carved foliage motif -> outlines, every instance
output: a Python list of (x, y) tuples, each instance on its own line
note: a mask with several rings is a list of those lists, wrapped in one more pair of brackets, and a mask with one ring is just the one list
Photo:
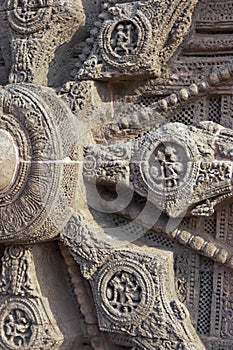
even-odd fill
[[(10, 114), (14, 115), (18, 114), (18, 128), (13, 130), (19, 140), (26, 140), (18, 146), (19, 152), (23, 152), (21, 159), (23, 160), (20, 164), (22, 175), (16, 177), (18, 182), (13, 190), (9, 190), (2, 199), (1, 214), (1, 230), (3, 235), (9, 237), (16, 232), (20, 232), (30, 225), (30, 223), (34, 222), (36, 217), (40, 217), (48, 203), (49, 197), (49, 187), (56, 191), (57, 185), (51, 174), (59, 171), (53, 164), (38, 164), (39, 159), (55, 159), (55, 154), (59, 152), (54, 147), (54, 141), (52, 141), (51, 134), (52, 127), (44, 110), (31, 98), (26, 94), (22, 94), (22, 88), (21, 93), (16, 95), (13, 91), (9, 93), (5, 96), (4, 111), (2, 118), (2, 124), (8, 131), (11, 124), (3, 119), (7, 118), (11, 120)], [(19, 196), (19, 191), (24, 186), (24, 192)], [(14, 218), (9, 213), (14, 210)], [(29, 132), (25, 134), (25, 127)], [(23, 138), (19, 135), (23, 133)], [(21, 109), (22, 113), (17, 112)]]
[(131, 144), (127, 144), (125, 145), (111, 146), (106, 149), (105, 147), (101, 147), (97, 149), (97, 152), (91, 148), (85, 148), (84, 171), (84, 175), (85, 179), (92, 181), (94, 180), (99, 181), (103, 180), (111, 182), (116, 182), (127, 181), (129, 174), (129, 162), (131, 150)]
[(66, 101), (69, 105), (72, 111), (75, 112), (78, 110), (82, 110), (90, 100), (91, 82), (81, 81), (79, 82), (70, 82), (66, 83), (64, 87), (63, 86), (59, 94), (60, 96), (65, 98)]
[(61, 239), (64, 243), (70, 250), (76, 261), (81, 264), (81, 269), (83, 274), (85, 278), (90, 279), (92, 275), (97, 269), (100, 266), (108, 259), (112, 252), (112, 247), (107, 241), (105, 236), (98, 232), (97, 228), (88, 223), (86, 218), (79, 214), (79, 215), (71, 217), (64, 229), (61, 233)]
[(67, 3), (61, 5), (60, 1), (47, 0), (37, 1), (25, 0), (27, 1), (13, 0), (7, 0), (1, 9), (1, 17), (3, 29), (9, 38), (11, 43), (12, 63), (9, 79), (10, 83), (31, 82), (37, 82), (45, 84), (47, 77), (47, 72), (48, 66), (52, 59), (55, 50), (57, 46), (69, 40), (77, 28), (84, 19), (81, 3), (79, 0), (71, 5)]
[[(3, 240), (32, 241), (54, 238), (62, 230), (61, 239), (69, 248), (86, 278), (91, 281), (99, 318), (100, 328), (105, 331), (126, 334), (140, 349), (153, 350), (199, 350), (204, 348), (193, 329), (186, 308), (178, 301), (173, 284), (172, 263), (168, 252), (143, 248), (133, 244), (123, 249), (114, 249), (95, 221), (79, 214), (71, 216), (70, 206), (76, 189), (77, 170), (72, 162), (73, 140), (71, 136), (68, 111), (48, 90), (38, 89), (32, 85), (28, 88), (22, 85), (6, 87), (2, 96), (2, 113), (0, 119), (0, 130), (11, 143), (9, 147), (14, 150), (12, 171), (0, 195), (0, 236)], [(173, 217), (180, 215), (189, 207), (193, 215), (212, 215), (214, 205), (231, 195), (232, 153), (232, 132), (210, 123), (200, 125), (196, 127), (173, 123), (151, 131), (131, 142), (104, 147), (85, 148), (84, 176), (86, 180), (108, 184), (122, 182), (157, 204), (160, 210)], [(193, 11), (197, 0), (158, 1), (102, 1), (102, 10), (87, 42), (92, 49), (84, 48), (87, 55), (76, 79), (108, 79), (114, 77), (130, 78), (136, 75), (158, 77), (168, 61), (183, 40), (190, 26)], [(57, 329), (49, 308), (36, 285), (36, 276), (31, 280), (32, 255), (29, 247), (9, 247), (5, 250), (0, 288), (1, 293), (0, 314), (0, 347), (10, 349), (58, 349), (63, 339)], [(77, 9), (81, 2), (72, 3), (73, 7), (50, 0), (34, 1), (9, 0), (4, 11), (8, 22), (12, 54), (11, 82), (33, 82), (36, 78), (36, 72), (48, 64), (57, 45), (69, 40), (80, 22)], [(232, 255), (219, 244), (182, 230), (171, 232), (170, 238), (188, 246), (215, 260), (232, 266)], [(78, 81), (67, 84), (62, 92), (72, 111), (83, 110), (90, 98), (88, 82)], [(194, 85), (162, 100), (160, 106), (163, 112), (206, 90), (204, 85)], [(225, 284), (223, 307), (222, 337), (232, 337), (231, 291)], [(186, 281), (181, 275), (188, 272), (184, 267), (188, 259), (180, 259), (179, 296), (185, 300)], [(230, 68), (222, 73), (213, 74), (212, 82), (219, 82), (232, 73)], [(211, 21), (221, 16), (215, 11), (220, 5), (216, 3), (208, 5)], [(195, 62), (185, 66), (185, 74), (195, 65), (197, 72), (202, 64), (201, 73), (206, 69), (204, 64)], [(206, 29), (207, 18), (201, 14), (198, 26)], [(67, 167), (61, 162), (66, 155), (70, 163)], [(226, 284), (231, 285), (230, 275), (226, 275)], [(231, 6), (227, 2), (223, 7), (228, 10)], [(225, 13), (224, 21), (232, 17)], [(51, 43), (51, 27), (54, 35)], [(183, 73), (181, 62), (179, 74)], [(186, 76), (183, 81), (193, 79)]]
[(1, 295), (6, 295), (10, 294), (17, 295), (30, 295), (33, 293), (32, 282), (30, 276), (30, 266), (32, 263), (30, 248), (25, 249), (18, 246), (11, 246), (6, 248), (4, 253), (4, 257), (2, 260), (2, 270), (0, 282), (0, 289)]
[(38, 63), (38, 59), (37, 61), (38, 56), (41, 46), (38, 40), (32, 39), (26, 39), (16, 38), (12, 40), (11, 44), (13, 63), (12, 68), (9, 77), (9, 81), (12, 83), (20, 83), (26, 81), (30, 83), (33, 81), (34, 70)]

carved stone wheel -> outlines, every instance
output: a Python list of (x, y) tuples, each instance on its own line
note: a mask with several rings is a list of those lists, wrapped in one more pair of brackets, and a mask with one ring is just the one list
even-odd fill
[(0, 240), (5, 242), (17, 240), (23, 242), (41, 241), (57, 236), (61, 228), (69, 219), (74, 191), (77, 179), (77, 165), (74, 161), (74, 155), (76, 139), (74, 129), (72, 125), (73, 117), (62, 103), (57, 100), (51, 91), (47, 91), (34, 86), (18, 85), (9, 85), (2, 91), (1, 100), (0, 131), (0, 136), (2, 148), (2, 170), (0, 200)]
[(233, 134), (233, 39), (233, 0), (3, 0), (0, 5), (0, 261), (0, 350), (233, 350)]

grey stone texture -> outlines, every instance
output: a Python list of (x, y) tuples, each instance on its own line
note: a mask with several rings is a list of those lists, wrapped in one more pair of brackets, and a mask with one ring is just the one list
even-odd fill
[(0, 3), (0, 266), (0, 350), (233, 350), (233, 238), (232, 171), (233, 149), (233, 94), (232, 90), (233, 70), (232, 55), (233, 1), (187, 0), (67, 0), (7, 0)]

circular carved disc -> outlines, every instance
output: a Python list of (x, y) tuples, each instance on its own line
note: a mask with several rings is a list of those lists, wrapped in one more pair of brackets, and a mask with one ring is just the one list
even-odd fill
[(183, 214), (187, 208), (187, 203), (189, 203), (192, 197), (193, 185), (197, 176), (198, 166), (198, 162), (200, 162), (200, 155), (196, 144), (193, 140), (193, 137), (188, 127), (179, 123), (168, 123), (146, 135), (141, 139), (138, 147), (139, 151), (134, 161), (136, 168), (140, 175), (136, 187), (140, 191), (147, 191), (147, 197), (155, 203), (158, 208), (165, 212), (171, 217), (176, 217)]
[(150, 313), (153, 308), (155, 295), (156, 291), (150, 274), (141, 266), (136, 262), (134, 262), (129, 259), (117, 259), (106, 264), (100, 271), (97, 280), (97, 291), (96, 300), (99, 310), (101, 310), (108, 319), (114, 322), (115, 326), (124, 326), (125, 323), (136, 324), (146, 315)]
[(43, 241), (57, 236), (69, 218), (72, 211), (71, 207), (75, 190), (77, 175), (77, 163), (72, 161), (74, 159), (76, 139), (73, 121), (73, 116), (59, 100), (51, 90), (30, 86), (17, 84), (5, 87), (2, 109), (0, 116), (0, 159), (3, 165), (0, 171), (0, 241), (8, 242), (13, 241), (26, 242)]
[(19, 300), (18, 298), (14, 298), (5, 303), (3, 303), (1, 307), (0, 325), (2, 332), (1, 345), (6, 349), (14, 350), (22, 348), (28, 350), (33, 348), (35, 341), (37, 337), (38, 329), (37, 331), (38, 326), (36, 325), (40, 324), (40, 317), (33, 303), (29, 301), (25, 300)]

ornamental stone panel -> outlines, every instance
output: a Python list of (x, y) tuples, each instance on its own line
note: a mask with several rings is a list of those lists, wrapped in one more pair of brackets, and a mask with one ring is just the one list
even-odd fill
[(233, 0), (67, 0), (5, 0), (0, 3), (0, 259), (0, 350), (233, 350), (233, 211), (232, 176), (233, 146)]

